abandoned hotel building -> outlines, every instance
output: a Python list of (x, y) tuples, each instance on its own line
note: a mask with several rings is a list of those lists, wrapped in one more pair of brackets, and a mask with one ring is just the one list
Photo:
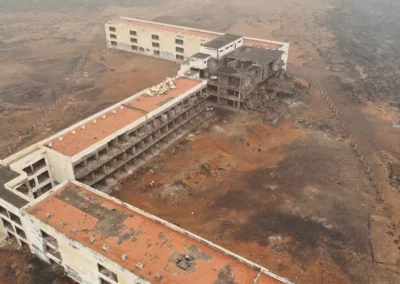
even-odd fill
[(254, 263), (168, 222), (112, 197), (108, 193), (117, 182), (188, 132), (207, 115), (207, 105), (217, 103), (241, 109), (244, 98), (275, 73), (286, 68), (289, 44), (282, 43), (121, 17), (105, 24), (107, 47), (176, 61), (182, 64), (176, 78), (168, 78), (157, 86), (142, 91), (52, 136), (2, 160), (0, 170), (0, 230), (2, 236), (16, 239), (21, 246), (26, 246), (44, 262), (60, 264), (69, 276), (79, 283), (284, 283), (291, 282)]

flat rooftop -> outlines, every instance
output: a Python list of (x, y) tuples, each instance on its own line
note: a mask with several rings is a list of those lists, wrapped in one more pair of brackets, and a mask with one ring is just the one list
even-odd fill
[(229, 34), (224, 34), (202, 45), (205, 47), (218, 49), (223, 47), (233, 42), (242, 38), (242, 36), (240, 36)]
[(261, 64), (266, 65), (281, 57), (284, 52), (283, 51), (275, 50), (270, 50), (259, 47), (249, 46), (242, 46), (227, 54), (226, 57), (227, 58), (235, 59), (241, 61), (250, 61)]
[(203, 53), (197, 53), (191, 56), (191, 57), (199, 59), (206, 59), (211, 57), (211, 55)]
[(244, 41), (243, 44), (249, 46), (258, 47), (267, 49), (276, 50), (280, 49), (282, 46), (281, 44), (268, 42), (266, 41), (254, 39), (249, 39), (244, 37)]
[[(231, 283), (252, 284), (259, 284), (282, 283), (266, 274), (260, 274), (258, 270), (239, 261), (204, 243), (199, 242), (148, 217), (135, 210), (127, 208), (86, 188), (70, 182), (59, 189), (27, 210), (27, 213), (75, 241), (104, 256), (116, 263), (151, 282), (155, 281), (155, 275), (160, 274), (164, 277), (160, 283), (214, 283), (227, 284)], [(135, 266), (139, 263), (143, 264), (142, 270)], [(63, 228), (59, 223), (63, 221), (67, 223)], [(95, 243), (90, 242), (91, 237), (95, 238)], [(122, 255), (126, 255), (127, 259), (122, 261)], [(80, 230), (76, 233), (72, 232), (75, 228)], [(51, 214), (51, 218), (46, 218), (47, 213)], [(104, 245), (108, 246), (107, 250), (102, 249)]]
[(14, 206), (19, 209), (28, 204), (29, 202), (16, 194), (5, 188), (4, 184), (19, 176), (20, 174), (12, 170), (8, 167), (0, 166), (0, 198)]
[[(219, 33), (191, 28), (154, 22), (143, 21), (138, 19), (121, 17), (120, 18), (116, 18), (108, 22), (108, 24), (114, 25), (121, 24), (132, 25), (132, 27), (138, 27), (169, 32), (185, 36), (195, 37), (209, 40), (213, 40), (223, 35), (222, 33)], [(244, 44), (250, 46), (256, 46), (268, 49), (279, 49), (283, 46), (282, 44), (270, 42), (260, 39), (248, 38), (244, 37)]]
[(44, 144), (47, 148), (50, 141), (53, 144), (50, 148), (64, 155), (72, 157), (77, 154), (107, 137), (120, 130), (144, 116), (148, 113), (155, 110), (161, 106), (166, 102), (178, 97), (188, 91), (200, 84), (201, 82), (196, 80), (185, 78), (178, 78), (176, 81), (176, 89), (171, 89), (159, 96), (150, 97), (142, 95), (115, 108), (106, 113), (96, 116), (96, 114), (90, 122), (76, 124), (78, 125), (66, 133), (60, 135)]
[(116, 18), (110, 21), (108, 24), (124, 24), (131, 25), (137, 27), (150, 29), (157, 30), (164, 32), (168, 32), (176, 34), (185, 35), (195, 37), (203, 38), (209, 40), (219, 37), (219, 35), (211, 32), (198, 30), (189, 28), (171, 25), (164, 24), (162, 23), (142, 21), (137, 19), (125, 18)]

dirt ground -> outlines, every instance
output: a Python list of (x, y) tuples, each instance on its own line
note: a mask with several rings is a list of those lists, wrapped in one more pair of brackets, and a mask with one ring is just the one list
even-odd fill
[[(147, 166), (122, 182), (115, 189), (114, 195), (120, 199), (150, 212), (250, 259), (298, 283), (394, 283), (400, 280), (399, 275), (389, 270), (383, 270), (373, 262), (370, 244), (368, 222), (369, 215), (377, 205), (375, 191), (336, 120), (331, 117), (326, 105), (320, 98), (314, 98), (314, 105), (297, 117), (287, 118), (285, 122), (275, 127), (264, 124), (261, 118), (245, 113), (231, 113), (225, 110), (218, 110), (201, 126), (174, 147), (150, 162)], [(400, 231), (395, 231), (396, 236), (400, 237)]]
[[(66, 99), (62, 98), (65, 82), (69, 82), (78, 58), (72, 58), (70, 62), (64, 60), (52, 59), (41, 61), (30, 62), (29, 65), (41, 69), (30, 70), (29, 76), (34, 76), (33, 81), (22, 79), (0, 88), (1, 107), (0, 116), (1, 124), (0, 128), (1, 141), (0, 146), (2, 156), (8, 155), (10, 144), (13, 152), (49, 136), (57, 131), (66, 127), (146, 88), (157, 84), (168, 76), (175, 76), (178, 66), (170, 62), (102, 49), (92, 49), (75, 79), (72, 90)], [(55, 109), (49, 114), (49, 106), (54, 106), (56, 100), (62, 99), (61, 104), (57, 104)], [(57, 70), (50, 77), (47, 73), (49, 68)], [(37, 121), (39, 117), (44, 117), (44, 121), (39, 120), (39, 126)], [(13, 141), (22, 142), (15, 147)]]
[(20, 283), (33, 284), (41, 283), (42, 284), (71, 284), (76, 283), (64, 274), (64, 270), (56, 264), (50, 266), (36, 258), (30, 253), (29, 248), (20, 248), (14, 238), (1, 245), (0, 252), (0, 284)]
[[(305, 111), (303, 105), (275, 127), (265, 125), (258, 116), (218, 111), (196, 131), (119, 185), (116, 196), (238, 253), (298, 283), (400, 283), (399, 269), (400, 165), (400, 106), (398, 93), (399, 15), (400, 3), (388, 0), (295, 0), (218, 1), (173, 0), (135, 1), (85, 1), (76, 5), (75, 1), (65, 1), (61, 4), (46, 0), (7, 2), (0, 14), (0, 153), (6, 154), (10, 145), (24, 135), (20, 148), (47, 137), (52, 133), (140, 90), (160, 82), (164, 77), (174, 75), (178, 67), (170, 62), (104, 50), (105, 43), (103, 25), (106, 20), (120, 15), (290, 42), (289, 70), (308, 74), (323, 86), (339, 109), (341, 119), (346, 122), (364, 155), (373, 165), (373, 171), (380, 182), (385, 199), (378, 197), (362, 166), (349, 145), (350, 141), (323, 101), (316, 94)], [(91, 50), (70, 97), (40, 125), (39, 129), (26, 137), (26, 130), (60, 96), (80, 57), (87, 49)], [(23, 253), (16, 250), (15, 257), (22, 257)], [(13, 277), (11, 283), (24, 283)], [(0, 270), (0, 275), (6, 276), (5, 270)]]

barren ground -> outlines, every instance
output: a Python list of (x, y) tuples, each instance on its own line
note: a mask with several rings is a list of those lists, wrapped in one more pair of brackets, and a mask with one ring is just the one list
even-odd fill
[[(286, 117), (276, 128), (266, 125), (258, 118), (250, 115), (217, 111), (193, 133), (119, 185), (114, 195), (137, 206), (215, 242), (299, 283), (399, 283), (400, 234), (397, 221), (400, 216), (400, 107), (398, 89), (400, 36), (399, 3), (388, 0), (308, 0), (302, 1), (284, 0), (226, 1), (196, 0), (112, 1), (65, 1), (57, 6), (50, 0), (8, 2), (0, 12), (0, 146), (3, 156), (23, 136), (18, 150), (52, 133), (140, 90), (157, 83), (176, 72), (177, 66), (170, 62), (105, 50), (103, 23), (110, 18), (122, 15), (278, 40), (287, 40), (291, 42), (290, 70), (309, 73), (329, 93), (340, 112), (341, 122), (334, 120), (326, 104), (315, 93), (313, 103), (296, 115)], [(17, 251), (11, 247), (3, 248), (0, 254), (8, 261), (1, 261), (0, 274), (6, 283), (64, 283), (62, 279), (49, 268), (49, 279), (38, 281), (36, 270), (24, 269), (33, 259), (31, 254)], [(91, 50), (70, 96), (33, 132), (26, 131), (61, 95), (81, 55), (88, 49)], [(346, 122), (365, 159), (371, 162), (373, 171), (382, 185), (384, 201), (372, 186), (340, 125), (342, 121)]]
[[(393, 271), (382, 269), (374, 263), (369, 238), (369, 215), (376, 207), (376, 194), (362, 166), (337, 122), (332, 116), (324, 102), (319, 98), (314, 98), (314, 105), (296, 118), (291, 117), (277, 127), (266, 126), (257, 116), (217, 110), (203, 125), (172, 148), (152, 161), (144, 168), (122, 182), (115, 189), (114, 195), (120, 199), (150, 212), (231, 250), (299, 283), (394, 283), (400, 279)], [(398, 248), (392, 241), (400, 237), (400, 231), (393, 230), (395, 238), (385, 245), (395, 250), (394, 258), (398, 260)]]

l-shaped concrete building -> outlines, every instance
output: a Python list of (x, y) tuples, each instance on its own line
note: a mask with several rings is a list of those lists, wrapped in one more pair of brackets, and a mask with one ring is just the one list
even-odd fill
[[(219, 91), (224, 85), (229, 92), (235, 85), (227, 79), (230, 83), (224, 82), (222, 67), (242, 70), (235, 78), (239, 78), (239, 88), (231, 95), (238, 97), (231, 106), (240, 108), (241, 96), (268, 77), (271, 71), (277, 71), (286, 67), (288, 44), (247, 38), (126, 18), (119, 18), (106, 24), (108, 47), (149, 54), (173, 60), (183, 60), (181, 70), (176, 78), (169, 78), (157, 86), (143, 91), (116, 104), (76, 124), (1, 161), (0, 174), (0, 231), (7, 237), (15, 237), (21, 246), (28, 246), (33, 253), (46, 262), (60, 264), (71, 278), (80, 283), (291, 283), (266, 269), (193, 234), (108, 195), (111, 188), (120, 179), (138, 168), (189, 131), (206, 117), (208, 101), (214, 94), (219, 104), (223, 98), (222, 93), (214, 93), (208, 89), (216, 84)], [(241, 88), (250, 76), (253, 83)], [(221, 76), (221, 82), (215, 83), (215, 77)]]

